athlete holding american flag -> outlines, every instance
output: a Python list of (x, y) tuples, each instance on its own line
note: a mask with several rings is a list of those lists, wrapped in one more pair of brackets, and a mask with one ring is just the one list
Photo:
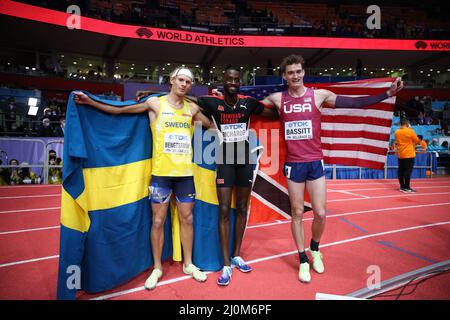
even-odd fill
[(309, 259), (305, 252), (303, 219), (304, 207), (304, 195), (305, 187), (310, 196), (314, 217), (312, 225), (312, 238), (310, 244), (310, 251), (313, 259), (312, 266), (317, 273), (324, 273), (324, 268), (319, 243), (325, 227), (326, 209), (326, 186), (323, 163), (323, 156), (321, 137), (321, 126), (322, 108), (360, 108), (378, 103), (395, 95), (403, 88), (403, 83), (400, 78), (395, 79), (387, 91), (377, 95), (358, 97), (352, 97), (337, 95), (329, 90), (304, 87), (303, 79), (305, 74), (304, 67), (304, 59), (298, 55), (290, 55), (281, 62), (281, 70), (283, 79), (287, 81), (288, 91), (272, 93), (262, 101), (266, 106), (275, 108), (279, 113), (287, 149), (286, 161), (283, 168), (284, 174), (287, 178), (287, 183), (292, 215), (291, 229), (300, 257), (299, 278), (300, 282), (311, 282)]

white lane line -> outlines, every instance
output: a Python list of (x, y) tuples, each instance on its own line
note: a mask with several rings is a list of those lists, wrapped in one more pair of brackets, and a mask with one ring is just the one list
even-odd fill
[[(433, 206), (450, 205), (450, 201), (446, 203), (441, 203), (424, 205), (420, 205), (400, 207), (387, 208), (371, 210), (352, 212), (327, 216), (327, 218), (358, 214), (374, 212), (379, 212), (393, 210), (397, 210), (414, 208), (423, 207)], [(5, 267), (22, 264), (35, 262), (50, 259), (58, 258), (60, 255), (53, 255), (55, 256), (50, 256), (33, 259), (19, 261), (2, 264), (0, 264), (0, 268)], [(291, 221), (289, 220), (284, 221), (273, 223), (264, 224), (253, 226), (246, 227), (249, 229), (265, 227), (282, 224), (288, 223)], [(136, 291), (131, 291), (129, 292), (141, 291), (144, 287), (140, 288), (131, 289)], [(375, 236), (373, 235), (368, 235), (356, 238), (358, 239), (366, 237)], [(314, 218), (308, 218), (303, 221), (312, 220)], [(189, 275), (181, 278), (189, 278)], [(324, 244), (322, 247), (330, 245)], [(416, 228), (415, 226), (411, 228)]]
[(398, 195), (380, 196), (376, 196), (364, 198), (356, 198), (342, 199), (328, 200), (327, 203), (330, 202), (337, 202), (350, 201), (361, 200), (382, 199), (388, 198), (403, 197), (412, 197), (438, 195), (446, 195), (450, 194), (450, 192), (434, 193), (406, 193), (408, 194), (402, 193), (400, 195), (400, 190)]
[[(425, 205), (410, 206), (402, 207), (387, 208), (372, 210), (361, 211), (332, 215), (326, 217), (328, 218), (351, 215), (374, 212), (379, 212), (393, 210), (397, 210), (414, 208), (421, 207), (433, 206), (450, 205), (450, 201), (446, 203), (442, 203)], [(51, 256), (38, 258), (34, 259), (12, 262), (0, 265), (0, 268), (9, 266), (14, 265), (34, 262), (48, 259), (57, 258), (60, 256), (55, 254), (55, 256)], [(273, 223), (264, 224), (252, 226), (247, 227), (247, 229), (251, 229), (271, 226), (288, 223), (291, 221), (289, 220), (284, 221)], [(313, 220), (313, 218), (308, 218), (303, 221)]]
[(49, 227), (44, 227), (40, 228), (26, 229), (10, 231), (0, 232), (0, 235), (3, 235), (14, 234), (27, 232), (40, 231), (55, 229), (60, 228), (60, 226), (53, 226)]
[[(394, 189), (380, 188), (366, 188), (362, 189), (350, 189), (340, 190), (328, 189), (328, 191), (333, 192), (352, 191), (368, 191), (379, 190), (394, 191), (398, 191), (398, 188)], [(414, 185), (414, 189), (420, 190), (423, 189), (445, 188), (450, 188), (450, 185), (440, 185), (436, 186), (431, 186), (415, 187)]]
[(14, 210), (0, 211), (0, 214), (13, 213), (31, 212), (40, 211), (47, 211), (61, 209), (61, 207), (50, 207), (46, 208), (38, 208), (28, 209)]
[(27, 260), (20, 261), (7, 263), (5, 264), (0, 264), (0, 268), (7, 267), (20, 264), (29, 263), (45, 260), (54, 259), (59, 257), (59, 255), (53, 255), (55, 256), (50, 256), (38, 258)]
[(335, 192), (337, 192), (346, 194), (360, 197), (368, 199), (372, 198), (368, 196), (367, 196), (354, 193), (349, 191), (339, 190), (337, 191)]
[[(377, 209), (360, 211), (343, 213), (337, 214), (327, 215), (327, 218), (331, 218), (352, 215), (367, 213), (376, 212), (380, 212), (394, 210), (410, 209), (426, 207), (441, 206), (450, 205), (450, 202), (446, 202), (444, 203), (435, 203), (429, 204), (417, 205), (398, 207), (392, 207)], [(288, 220), (275, 220), (275, 222), (247, 226), (246, 229), (252, 229), (282, 224), (289, 223), (291, 222), (290, 215)], [(15, 233), (26, 232), (40, 231), (42, 230), (60, 228), (59, 224), (58, 226), (45, 227), (41, 228), (29, 229), (16, 230), (0, 232), (0, 235)], [(313, 218), (304, 218), (303, 221), (309, 221), (313, 220)]]
[(31, 188), (35, 188), (48, 187), (61, 188), (61, 185), (43, 184), (40, 184), (36, 185), (18, 185), (10, 186), (0, 186), (0, 189), (14, 189)]
[[(423, 193), (417, 192), (419, 193), (406, 194), (398, 192), (400, 193), (397, 195), (380, 196), (370, 197), (366, 198), (369, 199), (379, 199), (397, 197), (415, 197), (419, 196), (436, 195), (443, 195), (450, 194), (450, 192), (434, 193)], [(62, 207), (51, 207), (49, 208), (38, 208), (26, 209), (14, 210), (0, 211), (0, 214), (5, 213), (13, 213), (18, 212), (16, 213), (25, 212), (41, 211), (59, 209)], [(350, 199), (341, 199), (329, 200), (326, 202), (337, 202), (344, 201), (361, 200), (365, 200), (365, 198), (358, 198), (356, 199), (352, 198)], [(306, 205), (311, 207), (311, 204), (309, 202), (305, 202), (305, 206)], [(331, 191), (336, 191), (334, 190), (328, 189)]]
[[(375, 182), (362, 181), (355, 183), (340, 183), (335, 180), (327, 180), (327, 185), (329, 185), (333, 187), (341, 186), (360, 185), (379, 185), (383, 186), (390, 185), (398, 185), (398, 181), (392, 180), (393, 181), (386, 180)], [(414, 184), (422, 183), (427, 185), (431, 184), (446, 183), (450, 183), (450, 179), (441, 179), (437, 180), (433, 179), (433, 181), (429, 180), (411, 180), (411, 183)]]
[(7, 199), (16, 199), (29, 198), (33, 198), (50, 197), (61, 196), (61, 193), (57, 194), (53, 194), (43, 195), (37, 195), (19, 196), (6, 196), (4, 197), (0, 196), (0, 200)]
[[(403, 232), (413, 230), (424, 228), (437, 226), (441, 225), (450, 224), (450, 221), (445, 221), (436, 223), (405, 228), (392, 230), (368, 235), (352, 238), (321, 245), (322, 248), (327, 247), (348, 243), (374, 237), (390, 234)], [(103, 300), (125, 295), (127, 294), (145, 290), (146, 289), (142, 286), (134, 288), (117, 292), (111, 294), (103, 295), (90, 299), (91, 300)], [(298, 253), (296, 249), (292, 251), (286, 252), (279, 254), (256, 259), (246, 262), (249, 264), (253, 264), (265, 261), (271, 260), (290, 255)], [(180, 277), (158, 283), (157, 286), (162, 286), (171, 283), (179, 282), (191, 278), (189, 275)], [(207, 272), (208, 274), (213, 272)]]
[[(337, 214), (327, 215), (326, 218), (330, 218), (346, 216), (361, 214), (365, 213), (380, 212), (395, 210), (412, 209), (417, 208), (428, 207), (439, 206), (443, 206), (450, 205), (450, 202), (446, 202), (444, 203), (438, 203), (418, 205), (407, 206), (397, 207), (393, 207), (377, 209), (360, 211), (343, 213)], [(291, 219), (275, 223), (260, 224), (251, 226), (249, 226), (245, 229), (250, 229), (262, 227), (271, 226), (282, 224), (291, 223)], [(309, 221), (313, 220), (312, 216), (311, 218), (304, 218), (303, 221)]]

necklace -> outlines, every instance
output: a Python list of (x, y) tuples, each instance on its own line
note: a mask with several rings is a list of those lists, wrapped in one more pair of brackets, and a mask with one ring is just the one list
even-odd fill
[(239, 100), (236, 96), (236, 100), (235, 102), (230, 104), (231, 103), (227, 102), (225, 98), (224, 97), (224, 102), (230, 107), (233, 109), (235, 109), (237, 104)]

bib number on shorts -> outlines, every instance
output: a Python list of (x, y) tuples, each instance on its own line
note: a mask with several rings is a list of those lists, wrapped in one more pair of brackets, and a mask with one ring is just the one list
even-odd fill
[(248, 136), (248, 132), (247, 130), (246, 123), (236, 123), (232, 124), (222, 124), (221, 127), (221, 131), (223, 135), (224, 142), (239, 142), (247, 140)]
[(190, 149), (191, 143), (190, 138), (188, 135), (178, 134), (165, 134), (164, 137), (164, 153), (175, 154), (190, 154)]
[(308, 140), (313, 138), (312, 124), (312, 120), (304, 120), (300, 121), (290, 121), (285, 123), (285, 140)]
[(285, 176), (289, 179), (291, 174), (291, 170), (293, 168), (290, 166), (285, 165)]

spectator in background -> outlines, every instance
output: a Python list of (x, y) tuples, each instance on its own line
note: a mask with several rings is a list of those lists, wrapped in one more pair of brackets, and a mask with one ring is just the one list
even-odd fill
[(443, 141), (441, 145), (441, 147), (443, 147), (447, 150), (449, 150), (449, 145), (448, 141)]
[(11, 159), (9, 163), (12, 166), (17, 166), (15, 167), (11, 167), (10, 170), (10, 178), (9, 180), (11, 185), (17, 185), (21, 183), (21, 179), (19, 175), (19, 163), (17, 159)]
[(360, 77), (361, 76), (363, 75), (363, 67), (364, 69), (362, 62), (362, 60), (361, 59), (357, 59), (356, 68), (356, 76)]
[(48, 154), (49, 160), (50, 161), (51, 159), (56, 160), (57, 156), (57, 154), (55, 150), (51, 149)]
[[(55, 167), (51, 167), (49, 168), (48, 179), (48, 183), (51, 184), (61, 184), (62, 180), (62, 168)], [(55, 150), (49, 150), (49, 165), (52, 166), (58, 166), (62, 164), (62, 160), (59, 156), (58, 158)]]
[(273, 71), (275, 67), (273, 64), (271, 59), (268, 59), (267, 65), (266, 70), (267, 68), (266, 73), (269, 77), (270, 76), (274, 75), (274, 71)]
[[(10, 172), (9, 168), (6, 168), (0, 167), (0, 184), (1, 186), (5, 185), (9, 185), (10, 183)], [(3, 165), (3, 162), (0, 158), (0, 166)]]
[(54, 165), (57, 158), (57, 154), (55, 150), (51, 149), (52, 150), (49, 150), (48, 154), (48, 158), (49, 164), (51, 164), (50, 161), (54, 160), (53, 161), (53, 165)]
[(432, 123), (432, 119), (430, 115), (431, 114), (427, 112), (425, 118), (425, 124), (427, 125), (431, 125)]
[(418, 145), (416, 145), (416, 151), (423, 153), (426, 153), (428, 145), (423, 139), (423, 136), (421, 135), (417, 135), (420, 141)]
[(421, 101), (422, 105), (423, 103), (424, 113), (426, 114), (430, 114), (430, 116), (432, 112), (432, 108), (431, 97), (424, 96)]
[(15, 132), (17, 128), (16, 120), (17, 122), (18, 111), (15, 102), (14, 98), (10, 98), (9, 100), (7, 109), (5, 113), (5, 120), (6, 130), (11, 132)]
[(441, 123), (441, 130), (442, 134), (447, 135), (448, 135), (448, 122), (444, 120), (442, 120)]
[(423, 113), (421, 112), (419, 112), (418, 119), (417, 121), (418, 125), (424, 125), (425, 122)]
[(419, 143), (420, 141), (413, 129), (409, 127), (409, 122), (406, 118), (402, 118), (400, 123), (401, 127), (395, 131), (394, 135), (397, 143), (398, 167), (398, 177), (400, 185), (400, 191), (406, 193), (412, 193), (416, 191), (410, 187), (410, 180), (412, 172), (414, 166), (415, 156), (415, 145)]
[(396, 143), (395, 139), (392, 139), (390, 142), (389, 148), (389, 152), (388, 153), (392, 154), (396, 152)]
[(51, 130), (55, 130), (58, 123), (59, 122), (60, 112), (59, 108), (56, 102), (56, 99), (53, 99), (52, 103), (48, 109), (49, 109), (48, 113), (48, 117), (50, 120), (50, 127), (53, 129)]
[[(431, 151), (442, 151), (446, 150), (446, 148), (440, 145), (437, 138), (433, 138), (431, 143), (428, 146), (428, 150)], [(447, 149), (448, 151), (448, 146)]]
[(60, 123), (56, 128), (54, 132), (54, 136), (57, 137), (64, 137), (65, 125), (65, 117), (61, 117), (60, 119)]
[(405, 118), (406, 120), (407, 116), (405, 111), (401, 111), (400, 114), (400, 118)]
[(414, 99), (410, 100), (408, 103), (408, 107), (412, 108), (418, 111), (419, 112), (424, 112), (424, 106), (422, 102), (420, 100), (419, 96), (415, 96)]
[[(51, 167), (50, 169), (49, 167), (48, 182), (50, 184), (61, 184), (62, 178), (62, 172), (61, 168), (59, 168)], [(56, 156), (56, 152), (52, 150), (50, 150), (54, 152), (51, 155), (49, 151), (49, 165), (51, 166), (60, 165), (62, 161), (61, 162), (61, 158), (57, 158)]]
[(44, 118), (43, 117), (41, 126), (39, 127), (38, 134), (39, 137), (53, 137), (54, 135), (53, 131), (50, 126), (50, 119), (48, 118)]
[(20, 184), (39, 184), (40, 182), (40, 178), (37, 174), (30, 170), (29, 164), (27, 162), (23, 162), (21, 163), (21, 167), (18, 171), (18, 174), (20, 178)]
[(45, 118), (50, 118), (51, 109), (48, 107), (43, 110), (43, 115), (41, 120)]

